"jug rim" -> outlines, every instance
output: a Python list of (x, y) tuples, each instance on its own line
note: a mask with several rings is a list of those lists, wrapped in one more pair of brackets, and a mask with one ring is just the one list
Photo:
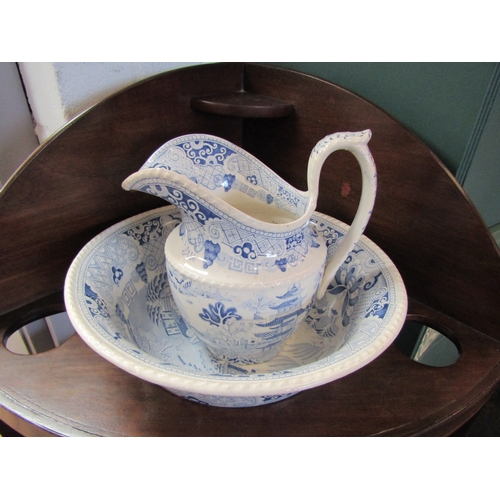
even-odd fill
[[(238, 208), (224, 199), (214, 194), (209, 190), (193, 181), (185, 176), (174, 171), (155, 167), (142, 168), (125, 179), (122, 184), (122, 188), (126, 190), (144, 190), (143, 187), (150, 186), (150, 189), (145, 191), (151, 194), (155, 194), (152, 189), (151, 186), (159, 185), (160, 181), (169, 181), (182, 192), (187, 192), (204, 201), (210, 205), (210, 209), (223, 218), (233, 218), (237, 223), (244, 224), (257, 231), (286, 233), (288, 232), (293, 233), (302, 228), (308, 223), (314, 210), (310, 210), (309, 202), (304, 213), (299, 217), (288, 222), (283, 223), (277, 222), (267, 222), (253, 216)], [(292, 188), (304, 196), (307, 197), (307, 192)]]

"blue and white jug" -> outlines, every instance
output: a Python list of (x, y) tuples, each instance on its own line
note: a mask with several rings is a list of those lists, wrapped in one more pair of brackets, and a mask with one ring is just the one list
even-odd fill
[[(232, 363), (259, 363), (269, 360), (279, 352), (284, 341), (290, 337), (307, 314), (315, 298), (321, 298), (333, 277), (361, 236), (371, 215), (376, 193), (376, 167), (367, 145), (372, 133), (367, 130), (360, 132), (342, 132), (327, 136), (315, 146), (310, 156), (307, 174), (308, 191), (304, 192), (292, 187), (266, 166), (244, 150), (218, 137), (196, 134), (179, 137), (166, 143), (149, 158), (142, 168), (123, 182), (123, 189), (142, 191), (162, 198), (180, 208), (182, 222), (167, 239), (165, 246), (166, 264), (170, 288), (177, 307), (187, 325), (216, 357)], [(327, 245), (310, 220), (317, 203), (320, 173), (324, 162), (329, 155), (339, 149), (349, 150), (356, 158), (362, 171), (362, 193), (357, 213), (349, 230), (327, 263)]]

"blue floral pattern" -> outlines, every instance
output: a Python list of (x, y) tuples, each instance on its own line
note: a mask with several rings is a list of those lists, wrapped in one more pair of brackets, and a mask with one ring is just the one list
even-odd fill
[[(186, 246), (195, 255), (205, 250), (198, 242), (209, 240), (214, 244), (220, 245), (220, 260), (206, 258), (207, 266), (216, 263), (232, 272), (255, 274), (263, 270), (269, 272), (283, 270), (285, 260), (289, 265), (301, 263), (312, 246), (307, 225), (287, 234), (268, 232), (264, 235), (255, 231), (253, 227), (243, 225), (219, 210), (197, 193), (188, 191), (172, 180), (154, 178), (146, 183), (138, 183), (130, 188), (158, 196), (179, 207), (183, 215), (182, 235)], [(285, 182), (271, 170), (245, 151), (222, 139), (207, 135), (195, 135), (191, 134), (171, 140), (156, 151), (140, 170), (147, 170), (152, 168), (168, 170), (179, 174), (209, 191), (216, 191), (221, 200), (231, 200), (229, 193), (237, 191), (238, 196), (252, 198), (252, 203), (262, 203), (265, 210), (270, 206), (283, 217), (295, 220), (304, 214), (308, 204), (308, 197)], [(258, 260), (260, 265), (247, 267), (244, 259)], [(268, 258), (270, 254), (279, 256), (278, 263)], [(242, 258), (241, 262), (236, 262), (236, 254)]]
[[(397, 296), (404, 290), (392, 265), (390, 269), (371, 246), (362, 242), (332, 284), (332, 289), (341, 293), (327, 293), (324, 300), (315, 302), (301, 327), (285, 344), (279, 355), (260, 365), (242, 366), (214, 358), (202, 345), (197, 337), (183, 321), (172, 299), (171, 286), (174, 281), (169, 274), (167, 282), (163, 248), (166, 238), (179, 223), (179, 213), (175, 207), (165, 207), (123, 222), (83, 252), (77, 272), (69, 282), (74, 284), (76, 292), (71, 292), (85, 320), (91, 325), (96, 339), (104, 339), (123, 355), (128, 367), (133, 363), (164, 374), (166, 380), (171, 374), (180, 379), (185, 376), (203, 383), (203, 388), (219, 381), (225, 384), (241, 380), (248, 382), (284, 383), (292, 377), (318, 373), (327, 368), (340, 369), (345, 362), (352, 368), (352, 362), (360, 366), (357, 355), (380, 345), (388, 346), (392, 339), (386, 337), (386, 327), (406, 314)], [(239, 308), (251, 311), (252, 320), (264, 325), (270, 322), (262, 321), (266, 309), (275, 310), (285, 328), (290, 308), (302, 299), (301, 284), (297, 282), (270, 302), (259, 296), (250, 296), (235, 311), (226, 305), (222, 297), (209, 299), (208, 306), (200, 307), (200, 321), (212, 328), (210, 322), (236, 326), (245, 322)], [(293, 391), (285, 394), (239, 397), (203, 394), (187, 386), (183, 391), (166, 385), (168, 389), (181, 396), (212, 405), (237, 407), (259, 405), (293, 396)], [(343, 229), (329, 218), (317, 214), (312, 221), (319, 234), (343, 236)], [(144, 234), (156, 219), (159, 238), (137, 238), (136, 234)], [(345, 295), (351, 293), (348, 304), (357, 299), (353, 310), (347, 315), (341, 313)], [(175, 284), (188, 292), (194, 286), (188, 279)], [(117, 285), (114, 281), (112, 267), (124, 272)], [(193, 300), (200, 300), (196, 288), (193, 292)], [(120, 357), (117, 353), (116, 362), (120, 367)]]
[(220, 245), (209, 240), (206, 240), (204, 244), (204, 261), (203, 267), (206, 269), (213, 264), (219, 254), (221, 249)]
[[(226, 192), (232, 189), (237, 189), (242, 193), (253, 197), (261, 195), (269, 203), (275, 204), (277, 208), (296, 214), (304, 212), (308, 202), (307, 198), (299, 191), (292, 188), (274, 173), (268, 169), (262, 169), (263, 165), (247, 152), (224, 140), (213, 136), (192, 134), (176, 138), (168, 142), (156, 151), (142, 168), (161, 168), (174, 171), (192, 180), (210, 190), (216, 190), (222, 187)], [(276, 193), (275, 186), (279, 186), (279, 196), (275, 197)], [(260, 191), (254, 190), (257, 185)]]
[(217, 326), (225, 325), (228, 320), (232, 319), (236, 320), (240, 320), (243, 318), (237, 314), (237, 309), (233, 307), (226, 308), (223, 303), (217, 302), (215, 305), (209, 304), (208, 309), (203, 308), (203, 312), (199, 314), (200, 318), (208, 322), (212, 325)]
[(257, 258), (257, 256), (254, 250), (253, 249), (252, 244), (248, 242), (247, 242), (242, 245), (236, 245), (233, 250), (235, 254), (240, 255), (244, 258), (253, 260)]
[(346, 261), (347, 268), (343, 267), (338, 270), (334, 279), (327, 289), (327, 293), (334, 295), (343, 295), (342, 304), (338, 313), (341, 317), (343, 327), (348, 325), (355, 305), (358, 301), (359, 297), (360, 288), (365, 278), (359, 275), (359, 267), (352, 265), (352, 259), (350, 256)]

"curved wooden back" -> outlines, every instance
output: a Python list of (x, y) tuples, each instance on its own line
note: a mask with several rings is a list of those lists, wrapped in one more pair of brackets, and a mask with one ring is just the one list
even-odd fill
[[(500, 340), (500, 253), (479, 214), (449, 172), (425, 145), (387, 114), (369, 102), (331, 83), (292, 71), (257, 65), (228, 63), (198, 66), (167, 72), (128, 88), (90, 109), (69, 124), (31, 156), (0, 194), (0, 225), (2, 232), (0, 243), (0, 315), (62, 289), (66, 272), (72, 260), (85, 243), (108, 226), (132, 215), (159, 206), (162, 202), (153, 196), (122, 191), (121, 181), (138, 169), (153, 151), (166, 141), (181, 134), (200, 132), (218, 135), (244, 147), (298, 188), (305, 189), (307, 159), (316, 142), (332, 132), (371, 129), (373, 134), (370, 146), (378, 168), (379, 186), (375, 210), (365, 233), (389, 255), (401, 272), (410, 297), (442, 313)], [(323, 170), (318, 210), (349, 223), (356, 210), (360, 189), (360, 176), (354, 159), (349, 153), (339, 152), (329, 158)]]

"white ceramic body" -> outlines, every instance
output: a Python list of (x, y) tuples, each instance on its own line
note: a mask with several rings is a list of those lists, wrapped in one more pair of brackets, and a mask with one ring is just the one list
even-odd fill
[[(315, 301), (308, 314), (297, 330), (283, 345), (279, 354), (267, 362), (244, 366), (223, 361), (210, 354), (203, 342), (190, 332), (174, 303), (168, 282), (164, 254), (165, 239), (181, 223), (178, 207), (168, 206), (135, 216), (109, 228), (94, 238), (79, 252), (68, 272), (64, 290), (67, 312), (77, 332), (90, 347), (113, 364), (135, 376), (163, 387), (175, 394), (199, 403), (228, 407), (246, 407), (274, 403), (304, 390), (333, 381), (360, 369), (383, 352), (396, 337), (406, 319), (407, 297), (401, 277), (394, 265), (379, 247), (363, 236), (337, 272), (322, 299)], [(311, 224), (324, 239), (328, 247), (327, 261), (335, 253), (348, 229), (346, 225), (329, 217), (316, 213), (311, 218)]]
[[(296, 330), (308, 313), (317, 294), (320, 299), (338, 269), (360, 237), (369, 219), (375, 198), (376, 186), (376, 167), (367, 146), (372, 133), (366, 131), (357, 133), (341, 133), (328, 136), (318, 143), (311, 153), (308, 168), (308, 192), (302, 192), (292, 187), (259, 161), (240, 148), (217, 137), (202, 135), (183, 136), (168, 142), (152, 155), (143, 167), (124, 182), (124, 188), (143, 191), (158, 196), (180, 207), (183, 223), (171, 233), (166, 242), (165, 253), (170, 288), (176, 305), (191, 332), (203, 341), (214, 355), (223, 360), (237, 364), (262, 363), (277, 355), (282, 345)], [(352, 225), (326, 266), (327, 244), (309, 222), (316, 206), (321, 168), (327, 157), (337, 149), (347, 149), (357, 157), (362, 172), (363, 189), (359, 208)]]
[(168, 237), (165, 247), (165, 253), (169, 284), (175, 303), (186, 323), (199, 338), (205, 343), (209, 350), (219, 358), (232, 363), (244, 364), (265, 362), (278, 354), (284, 341), (290, 337), (308, 313), (322, 277), (326, 254), (325, 242), (308, 252), (306, 258), (297, 265), (292, 272), (242, 273), (236, 281), (232, 271), (219, 266), (216, 273), (206, 273), (203, 259), (193, 259), (183, 254), (184, 245), (179, 226)]

